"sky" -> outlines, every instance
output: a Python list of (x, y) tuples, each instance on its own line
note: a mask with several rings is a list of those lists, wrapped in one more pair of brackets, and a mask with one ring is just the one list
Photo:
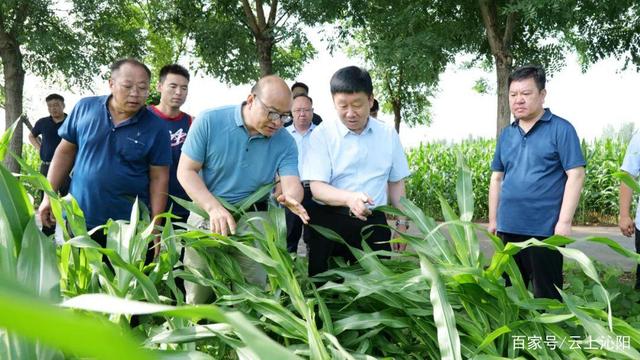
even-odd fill
[[(640, 82), (640, 74), (632, 70), (621, 71), (623, 63), (614, 59), (608, 59), (592, 65), (585, 73), (581, 72), (575, 56), (568, 55), (565, 68), (548, 79), (545, 106), (574, 125), (581, 138), (592, 139), (598, 137), (608, 123), (618, 129), (623, 123), (640, 121), (635, 112), (635, 106), (638, 102), (637, 86)], [(437, 140), (458, 141), (471, 137), (493, 137), (495, 133), (496, 105), (497, 99), (495, 93), (480, 94), (471, 89), (477, 79), (485, 78), (495, 90), (495, 73), (474, 69), (462, 69), (461, 65), (466, 59), (461, 56), (456, 64), (450, 64), (445, 72), (441, 75), (438, 90), (432, 100), (432, 123), (429, 127), (421, 126), (410, 128), (401, 125), (400, 136), (404, 147), (414, 147), (420, 143)], [(342, 52), (328, 54), (321, 39), (310, 37), (318, 52), (317, 56), (305, 66), (297, 78), (287, 82), (302, 81), (310, 87), (310, 95), (313, 99), (315, 112), (327, 120), (337, 120), (329, 90), (329, 79), (336, 70), (349, 65), (364, 66), (360, 60), (350, 59)], [(205, 109), (242, 102), (249, 93), (251, 85), (229, 87), (209, 76), (198, 73), (191, 80), (189, 94), (183, 110), (196, 116)], [(44, 99), (50, 92), (57, 92), (65, 96), (67, 113), (82, 96), (94, 95), (90, 92), (74, 93), (58, 85), (47, 84), (37, 77), (28, 74), (25, 85), (25, 110), (32, 122), (41, 117), (48, 116)], [(93, 94), (108, 94), (107, 81), (97, 80)], [(393, 123), (393, 114), (379, 113), (379, 119)]]

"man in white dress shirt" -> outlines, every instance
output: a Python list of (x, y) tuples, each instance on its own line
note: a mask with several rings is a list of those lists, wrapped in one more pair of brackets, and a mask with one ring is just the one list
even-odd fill
[[(308, 147), (310, 136), (316, 125), (312, 122), (313, 114), (313, 100), (306, 94), (301, 93), (293, 96), (292, 111), (293, 118), (292, 125), (286, 128), (295, 140), (298, 151), (298, 172), (302, 172), (305, 153)], [(304, 241), (308, 243), (309, 229), (296, 214), (285, 208), (286, 213), (287, 235), (287, 248), (289, 252), (296, 253), (300, 237), (303, 233)], [(304, 197), (302, 204), (308, 212), (313, 205), (309, 182), (303, 182), (304, 192)]]
[[(360, 248), (363, 235), (368, 233), (367, 244), (374, 250), (405, 250), (402, 244), (389, 245), (391, 234), (388, 228), (374, 226), (361, 233), (364, 227), (377, 224), (386, 225), (385, 213), (373, 210), (375, 206), (390, 204), (400, 208), (400, 198), (405, 195), (404, 179), (410, 174), (407, 161), (397, 133), (393, 127), (368, 116), (374, 99), (371, 77), (367, 71), (358, 67), (351, 66), (337, 70), (330, 82), (332, 97), (339, 120), (326, 120), (313, 131), (304, 160), (305, 165), (302, 170), (302, 181), (309, 181), (314, 200), (319, 203), (310, 212), (311, 224), (319, 225), (333, 230), (352, 246)], [(309, 276), (328, 270), (331, 256), (342, 256), (353, 262), (353, 257), (345, 246), (325, 238), (312, 229), (308, 244)], [(406, 219), (398, 219), (396, 224), (399, 231), (407, 231)]]

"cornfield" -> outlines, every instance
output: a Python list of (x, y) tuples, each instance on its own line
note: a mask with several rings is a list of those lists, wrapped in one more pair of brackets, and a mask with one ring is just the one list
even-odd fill
[[(86, 229), (82, 213), (73, 199), (59, 199), (41, 174), (20, 159), (27, 175), (18, 180), (0, 164), (0, 357), (4, 359), (70, 359), (79, 358), (118, 359), (498, 359), (585, 359), (589, 358), (640, 359), (640, 331), (612, 311), (613, 296), (601, 281), (593, 262), (580, 251), (563, 246), (575, 241), (561, 237), (503, 245), (498, 238), (490, 236), (496, 252), (488, 262), (480, 254), (477, 234), (480, 229), (470, 221), (474, 218), (473, 172), (461, 154), (453, 158), (449, 187), (456, 187), (453, 204), (439, 196), (441, 215), (447, 222), (439, 225), (412, 202), (402, 199), (404, 211), (385, 206), (379, 209), (392, 214), (405, 214), (419, 230), (419, 235), (400, 234), (393, 241), (407, 242), (413, 250), (401, 253), (372, 252), (363, 241), (363, 250), (350, 248), (358, 262), (350, 264), (338, 261), (334, 268), (310, 280), (306, 275), (305, 260), (287, 253), (284, 210), (270, 206), (267, 220), (247, 217), (243, 210), (271, 189), (265, 186), (240, 205), (228, 207), (240, 220), (256, 226), (246, 235), (225, 237), (179, 223), (175, 230), (171, 214), (161, 215), (167, 222), (159, 230), (163, 250), (156, 262), (144, 265), (144, 251), (156, 235), (147, 209), (135, 202), (129, 221), (111, 221), (98, 229)], [(575, 260), (593, 296), (583, 297), (570, 286), (562, 292), (563, 301), (534, 299), (524, 284), (513, 259), (515, 253), (528, 246), (543, 246), (559, 250), (567, 259)], [(65, 230), (65, 244), (57, 247), (36, 228), (33, 206), (27, 196), (23, 181), (50, 194), (55, 215), (60, 222), (64, 211), (71, 231)], [(263, 265), (268, 273), (268, 286), (263, 290), (245, 281), (242, 271), (229, 253), (237, 250)], [(211, 287), (216, 297), (212, 305), (184, 305), (184, 295), (176, 284), (177, 277)], [(204, 273), (180, 263), (180, 248), (191, 247), (206, 257), (209, 267)], [(600, 244), (640, 262), (640, 257), (605, 238), (584, 239)], [(103, 248), (89, 238), (91, 231), (107, 231), (107, 247)], [(6, 154), (10, 132), (0, 139), (0, 161)], [(345, 241), (326, 228), (315, 228), (331, 240)], [(507, 272), (514, 285), (506, 288), (502, 274)], [(189, 209), (206, 216), (202, 210), (187, 202)]]

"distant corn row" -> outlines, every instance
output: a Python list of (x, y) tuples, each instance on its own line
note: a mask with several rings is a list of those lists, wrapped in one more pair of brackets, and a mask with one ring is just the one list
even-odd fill
[[(450, 204), (455, 204), (455, 179), (457, 175), (456, 158), (456, 150), (462, 151), (472, 172), (473, 189), (475, 205), (474, 219), (478, 221), (485, 221), (488, 217), (488, 189), (491, 172), (490, 165), (495, 148), (495, 140), (473, 139), (454, 144), (439, 142), (427, 143), (407, 151), (412, 173), (407, 182), (407, 197), (430, 216), (440, 218), (440, 204), (438, 194), (442, 195)], [(580, 202), (574, 220), (578, 224), (591, 224), (595, 223), (612, 224), (617, 223), (618, 203), (618, 182), (610, 175), (619, 169), (623, 159), (627, 144), (624, 140), (607, 138), (590, 141), (582, 141), (582, 149), (587, 163), (586, 178)]]

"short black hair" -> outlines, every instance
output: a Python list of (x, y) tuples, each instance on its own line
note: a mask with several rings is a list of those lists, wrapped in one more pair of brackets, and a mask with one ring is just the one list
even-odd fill
[(306, 90), (305, 91), (307, 94), (309, 91), (309, 87), (305, 84), (301, 82), (295, 82), (291, 87), (292, 92), (295, 87), (300, 87)]
[(303, 97), (307, 98), (310, 102), (312, 105), (313, 103), (313, 101), (311, 97), (306, 94), (297, 94), (293, 96), (293, 100), (294, 100), (299, 97)]
[(514, 81), (518, 81), (533, 78), (539, 91), (544, 90), (546, 83), (546, 77), (545, 72), (543, 67), (539, 65), (527, 65), (516, 68), (509, 76), (508, 79), (508, 87)]
[(64, 103), (64, 98), (60, 95), (56, 93), (52, 93), (45, 98), (45, 102), (53, 101), (54, 100), (58, 100)]
[(182, 66), (178, 64), (169, 64), (164, 66), (160, 69), (159, 76), (159, 80), (161, 83), (165, 80), (167, 75), (170, 74), (174, 74), (179, 75), (184, 77), (189, 81), (190, 79), (190, 75), (187, 69)]
[(375, 100), (374, 98), (372, 107), (370, 109), (370, 113), (379, 111), (379, 103), (376, 98)]
[(331, 94), (334, 95), (338, 93), (346, 93), (351, 94), (360, 92), (364, 92), (370, 97), (373, 93), (372, 80), (367, 70), (361, 68), (356, 66), (350, 66), (341, 69), (334, 73), (330, 81), (330, 86)]
[(138, 60), (134, 58), (124, 58), (126, 59), (121, 59), (116, 61), (112, 64), (110, 68), (112, 76), (114, 72), (118, 70), (125, 64), (129, 64), (143, 68), (147, 74), (150, 81), (151, 77), (151, 72), (147, 66), (145, 64)]

